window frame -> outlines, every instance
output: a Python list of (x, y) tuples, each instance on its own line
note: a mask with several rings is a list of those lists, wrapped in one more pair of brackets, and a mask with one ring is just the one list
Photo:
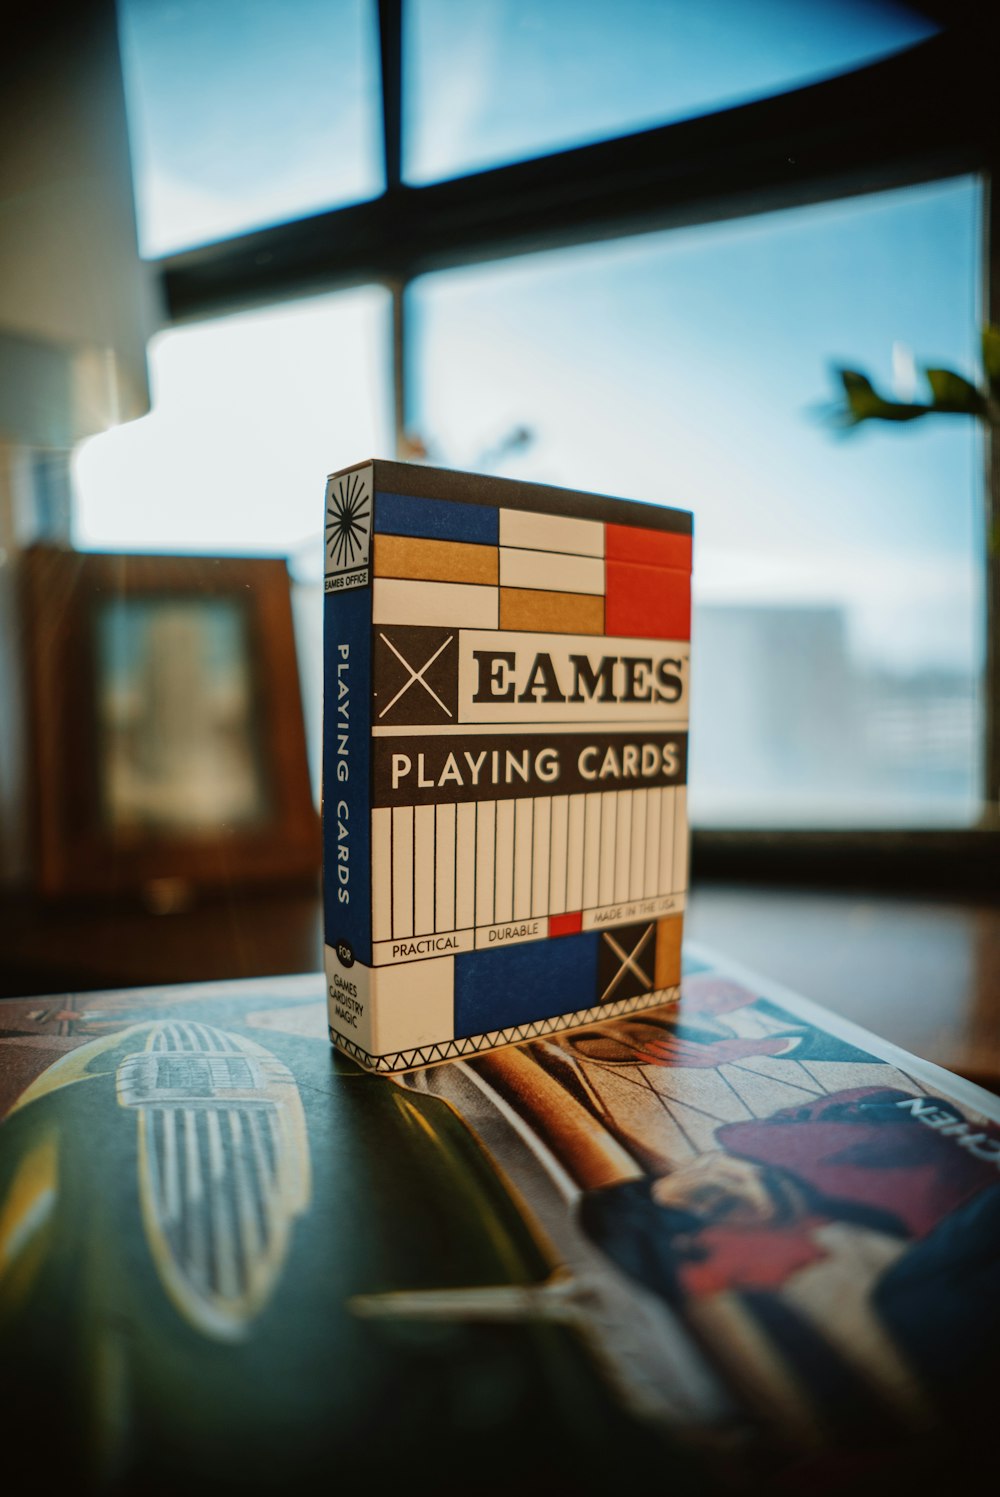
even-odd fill
[[(408, 332), (408, 290), (414, 279), (428, 272), (608, 239), (768, 213), (967, 175), (980, 176), (984, 194), (981, 321), (1000, 322), (1000, 207), (992, 190), (998, 131), (989, 105), (1000, 18), (964, 14), (949, 26), (950, 6), (925, 2), (920, 8), (946, 28), (925, 42), (850, 73), (726, 110), (431, 184), (413, 187), (403, 180), (403, 0), (378, 0), (385, 191), (371, 200), (269, 227), (148, 262), (160, 293), (165, 327), (358, 284), (383, 284), (392, 294), (391, 366), (396, 456), (405, 456), (414, 376)], [(996, 888), (1000, 853), (1000, 544), (985, 547), (983, 814), (977, 827), (955, 831), (694, 830), (693, 874), (895, 886)], [(985, 435), (983, 535), (1000, 536), (1000, 438)]]

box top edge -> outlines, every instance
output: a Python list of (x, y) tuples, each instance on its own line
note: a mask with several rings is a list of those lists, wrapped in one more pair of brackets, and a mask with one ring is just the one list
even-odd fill
[(666, 505), (520, 479), (473, 473), (385, 459), (371, 458), (333, 471), (330, 479), (371, 466), (375, 487), (419, 498), (442, 499), (494, 507), (504, 507), (578, 518), (587, 518), (683, 534), (693, 532), (693, 513)]

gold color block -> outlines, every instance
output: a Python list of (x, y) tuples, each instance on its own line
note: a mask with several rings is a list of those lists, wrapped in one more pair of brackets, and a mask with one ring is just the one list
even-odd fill
[(654, 979), (656, 989), (670, 988), (679, 984), (681, 979), (681, 950), (683, 926), (683, 915), (673, 915), (660, 918), (657, 922)]
[(604, 600), (602, 596), (515, 588), (500, 588), (500, 629), (558, 633), (601, 635), (604, 631)]
[(497, 585), (499, 572), (498, 548), (494, 546), (381, 534), (374, 536), (374, 575), (402, 579)]

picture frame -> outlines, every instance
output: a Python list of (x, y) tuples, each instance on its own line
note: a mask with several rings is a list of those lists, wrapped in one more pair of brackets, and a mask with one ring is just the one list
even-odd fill
[(153, 905), (186, 900), (196, 890), (316, 878), (320, 865), (320, 821), (310, 782), (287, 564), (279, 557), (81, 553), (40, 544), (23, 553), (23, 598), (27, 644), (35, 884), (42, 895), (137, 894)]

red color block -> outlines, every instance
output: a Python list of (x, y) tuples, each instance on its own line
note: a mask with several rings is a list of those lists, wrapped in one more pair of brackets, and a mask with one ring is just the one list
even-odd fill
[(608, 560), (625, 561), (643, 565), (690, 571), (692, 567), (692, 535), (688, 534), (667, 532), (608, 523), (605, 527), (605, 555)]
[(610, 636), (680, 640), (690, 640), (691, 622), (690, 573), (656, 566), (641, 566), (609, 560), (606, 566), (605, 633)]
[(582, 912), (576, 912), (548, 917), (548, 933), (549, 937), (566, 935), (580, 932), (582, 928)]

